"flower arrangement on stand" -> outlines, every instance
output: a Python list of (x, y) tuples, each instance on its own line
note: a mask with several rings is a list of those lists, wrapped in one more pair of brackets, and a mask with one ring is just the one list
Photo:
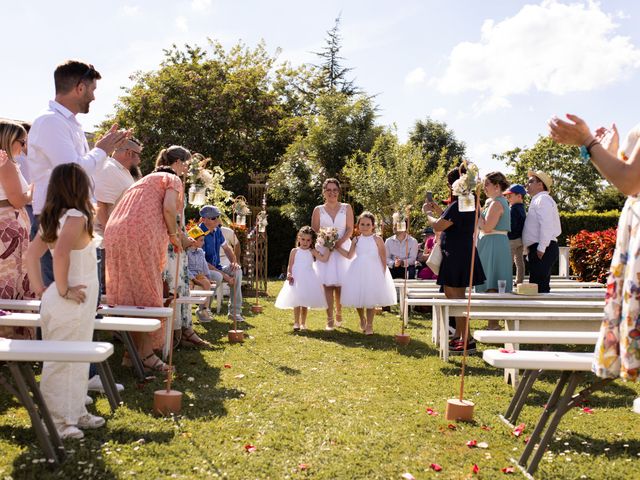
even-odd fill
[(233, 223), (240, 226), (246, 226), (246, 217), (252, 213), (248, 205), (245, 197), (240, 195), (235, 198), (232, 209)]
[(191, 205), (198, 206), (206, 205), (207, 200), (207, 189), (213, 189), (215, 181), (214, 176), (207, 168), (212, 159), (206, 158), (201, 154), (197, 153), (193, 155), (189, 166), (187, 182), (189, 183), (188, 200)]
[(460, 168), (466, 168), (466, 172), (461, 174), (460, 178), (453, 183), (452, 188), (452, 194), (458, 197), (458, 205), (459, 211), (465, 212), (474, 211), (475, 207), (475, 201), (474, 192), (479, 182), (479, 171), (477, 165), (470, 163), (467, 164), (466, 161), (461, 164)]

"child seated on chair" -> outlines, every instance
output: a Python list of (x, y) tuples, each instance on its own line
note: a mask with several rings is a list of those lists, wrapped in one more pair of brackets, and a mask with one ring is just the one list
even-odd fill
[[(205, 234), (197, 225), (188, 230), (188, 235), (196, 241), (193, 244), (186, 248), (186, 252), (188, 261), (188, 276), (191, 283), (200, 287), (204, 290), (211, 290), (211, 279), (209, 276), (209, 269), (206, 260), (203, 248)], [(198, 307), (197, 315), (200, 321), (204, 323), (212, 321), (210, 305), (203, 304)]]

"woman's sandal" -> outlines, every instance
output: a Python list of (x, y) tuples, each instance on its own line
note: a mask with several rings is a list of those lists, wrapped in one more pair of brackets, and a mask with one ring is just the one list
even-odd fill
[[(169, 365), (162, 361), (155, 353), (152, 353), (142, 359), (143, 367), (144, 365), (145, 370), (157, 372), (165, 372), (169, 371)], [(175, 374), (175, 366), (171, 366), (171, 371)], [(152, 358), (152, 362), (146, 362)]]
[(180, 346), (190, 347), (205, 348), (211, 345), (210, 344), (198, 336), (195, 331), (191, 330), (190, 334), (184, 331), (183, 330), (180, 342)]

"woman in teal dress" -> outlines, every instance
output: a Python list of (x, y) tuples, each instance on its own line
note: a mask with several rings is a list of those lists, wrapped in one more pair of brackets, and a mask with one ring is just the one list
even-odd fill
[[(478, 245), (478, 253), (485, 273), (486, 279), (484, 283), (475, 287), (476, 292), (498, 292), (498, 280), (505, 280), (505, 292), (511, 292), (513, 278), (511, 253), (507, 234), (510, 230), (510, 212), (508, 203), (502, 193), (509, 185), (504, 175), (499, 172), (491, 172), (484, 179), (484, 189), (488, 199), (482, 212), (479, 223), (480, 231)], [(489, 327), (497, 327), (497, 322), (490, 322)]]

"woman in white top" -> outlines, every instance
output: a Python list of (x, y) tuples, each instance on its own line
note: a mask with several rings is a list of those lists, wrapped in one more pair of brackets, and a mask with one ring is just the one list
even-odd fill
[[(338, 232), (338, 240), (335, 245), (334, 249), (340, 247), (349, 250), (351, 243), (351, 236), (353, 232), (354, 222), (353, 210), (349, 204), (339, 202), (340, 184), (336, 178), (327, 178), (323, 184), (323, 196), (326, 203), (315, 207), (312, 216), (311, 226), (315, 232), (319, 233), (320, 229), (334, 227)], [(333, 330), (334, 326), (340, 327), (342, 319), (340, 296), (343, 277), (346, 272), (350, 261), (341, 255), (332, 252), (327, 262), (318, 262), (318, 272), (323, 284), (328, 305), (326, 330)], [(325, 254), (324, 246), (318, 246), (320, 253)], [(335, 318), (334, 315), (334, 298), (335, 300)]]
[[(9, 299), (20, 299), (34, 297), (29, 287), (24, 259), (27, 251), (30, 226), (28, 215), (24, 208), (31, 200), (31, 189), (27, 184), (19, 169), (16, 159), (26, 142), (27, 134), (24, 128), (18, 124), (6, 121), (0, 121), (0, 298)], [(0, 327), (0, 336), (15, 338), (31, 338), (31, 332), (27, 329), (7, 327)]]

